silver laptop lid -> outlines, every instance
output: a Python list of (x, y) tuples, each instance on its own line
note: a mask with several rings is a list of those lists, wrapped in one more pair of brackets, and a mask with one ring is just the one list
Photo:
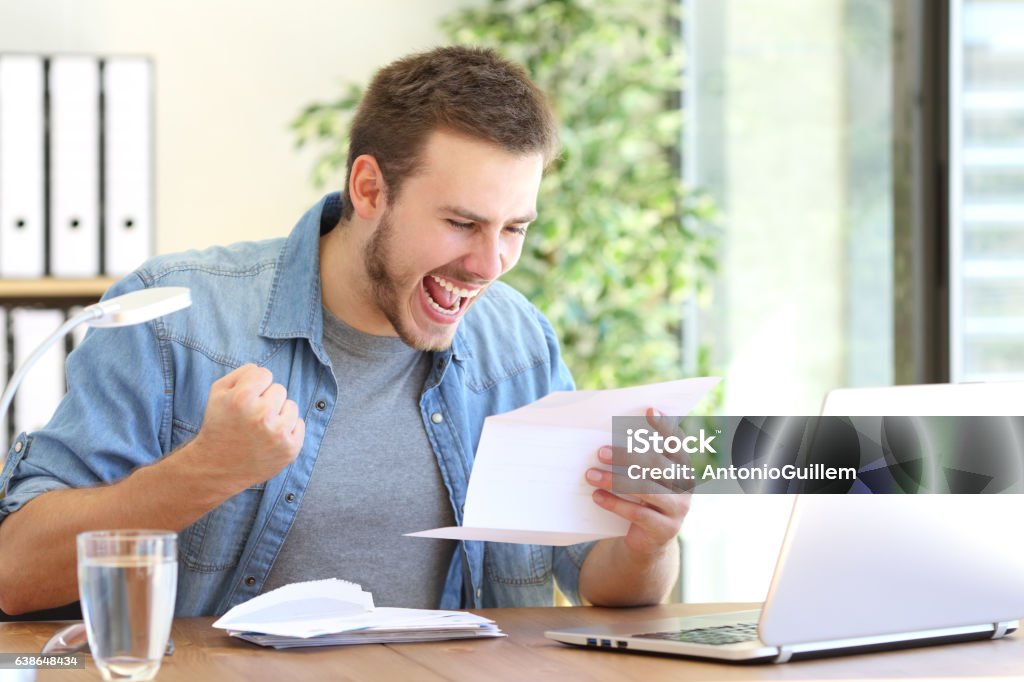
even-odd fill
[[(1019, 541), (1017, 528), (1024, 519), (1024, 495), (994, 495), (802, 495), (795, 504), (760, 622), (760, 636), (765, 643), (775, 646), (1016, 620), (1024, 615), (1024, 543)], [(1024, 382), (995, 384), (938, 385), (838, 390), (829, 394), (822, 410), (824, 415), (1024, 415)]]

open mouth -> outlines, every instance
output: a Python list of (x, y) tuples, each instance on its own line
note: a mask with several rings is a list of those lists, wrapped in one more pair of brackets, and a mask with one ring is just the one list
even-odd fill
[(477, 296), (483, 288), (469, 289), (461, 288), (442, 277), (434, 275), (429, 275), (423, 278), (422, 284), (426, 297), (427, 304), (437, 314), (448, 317), (458, 316), (461, 311), (469, 304), (470, 300)]

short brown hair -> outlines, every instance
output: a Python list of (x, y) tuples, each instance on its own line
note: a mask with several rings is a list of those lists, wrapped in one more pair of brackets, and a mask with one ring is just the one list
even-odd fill
[(364, 154), (372, 155), (380, 166), (390, 201), (397, 197), (403, 182), (418, 169), (422, 149), (429, 134), (440, 128), (448, 128), (495, 144), (513, 153), (542, 153), (546, 165), (554, 158), (558, 148), (557, 124), (544, 94), (531, 80), (523, 68), (506, 60), (490, 49), (456, 46), (448, 46), (409, 56), (392, 63), (377, 72), (360, 102), (351, 126), (342, 219), (347, 220), (353, 214), (347, 191), (354, 160)]

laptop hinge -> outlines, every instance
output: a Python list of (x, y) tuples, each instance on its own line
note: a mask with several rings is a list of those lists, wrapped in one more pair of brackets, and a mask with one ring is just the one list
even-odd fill
[(778, 656), (774, 659), (773, 663), (785, 663), (789, 661), (793, 654), (792, 648), (787, 646), (780, 646)]
[(1010, 622), (998, 622), (994, 624), (994, 632), (991, 639), (998, 639), (1004, 637), (1009, 629), (1011, 624)]

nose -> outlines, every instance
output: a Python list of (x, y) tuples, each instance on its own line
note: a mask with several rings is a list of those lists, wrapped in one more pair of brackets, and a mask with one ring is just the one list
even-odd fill
[(469, 273), (483, 281), (491, 281), (496, 279), (507, 269), (505, 264), (509, 262), (509, 254), (504, 253), (506, 247), (499, 235), (480, 230), (474, 242), (472, 248), (465, 261), (465, 266)]

